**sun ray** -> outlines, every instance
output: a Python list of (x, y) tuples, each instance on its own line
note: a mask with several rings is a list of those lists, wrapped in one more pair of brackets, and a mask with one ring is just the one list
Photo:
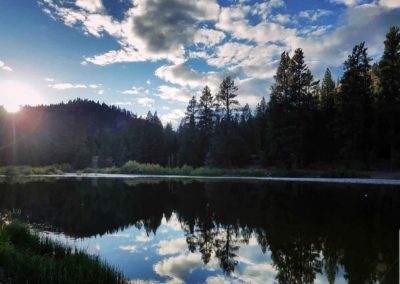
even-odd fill
[(0, 106), (2, 105), (6, 110), (8, 112), (13, 113), (18, 112), (21, 108), (21, 106), (30, 105), (37, 105), (43, 103), (43, 99), (40, 95), (35, 88), (28, 84), (16, 81), (4, 81), (0, 83)]

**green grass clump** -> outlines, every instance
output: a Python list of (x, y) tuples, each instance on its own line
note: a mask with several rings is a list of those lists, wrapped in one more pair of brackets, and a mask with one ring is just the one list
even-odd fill
[(62, 174), (71, 170), (70, 166), (66, 164), (62, 165), (55, 165), (39, 167), (25, 166), (10, 166), (0, 167), (0, 175), (10, 176), (29, 175), (45, 175), (58, 174)]
[(88, 255), (82, 251), (76, 250), (54, 241), (47, 238), (41, 237), (36, 233), (31, 231), (27, 226), (15, 221), (8, 224), (2, 222), (0, 230), (0, 267), (3, 272), (0, 278), (0, 282), (5, 283), (112, 283), (127, 283), (122, 274), (109, 266), (102, 261), (96, 256)]

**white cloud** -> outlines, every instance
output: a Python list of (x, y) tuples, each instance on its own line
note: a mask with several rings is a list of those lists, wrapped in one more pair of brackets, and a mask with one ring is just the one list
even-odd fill
[(181, 88), (178, 88), (165, 85), (160, 85), (157, 90), (159, 97), (164, 100), (169, 100), (181, 102), (186, 103), (189, 101), (192, 96), (189, 92)]
[(382, 6), (390, 8), (399, 8), (400, 6), (400, 1), (398, 0), (380, 0), (379, 3)]
[[(101, 86), (100, 85), (92, 84), (82, 84), (64, 83), (55, 83), (53, 84), (49, 84), (48, 87), (51, 88), (58, 90), (80, 89), (89, 89), (87, 88), (93, 89), (97, 89)], [(46, 78), (45, 81), (49, 82), (53, 82), (55, 80), (51, 78)]]
[(48, 85), (48, 87), (59, 90), (79, 89), (84, 89), (88, 88), (88, 86), (84, 84), (80, 84), (62, 83), (55, 83), (57, 84), (52, 84)]
[(44, 78), (44, 81), (49, 82), (54, 82), (54, 78), (46, 77), (48, 78)]
[(199, 44), (203, 44), (208, 47), (212, 47), (220, 42), (225, 38), (225, 34), (223, 32), (211, 29), (202, 28), (198, 30), (197, 30), (194, 37), (194, 43)]
[[(168, 283), (185, 283), (185, 280), (197, 269), (204, 269), (204, 265), (201, 259), (201, 254), (197, 253), (192, 253), (185, 255), (180, 255), (172, 257), (167, 258), (155, 264), (153, 268), (156, 273), (161, 276), (166, 276), (172, 278), (172, 281)], [(214, 261), (208, 264), (205, 268), (208, 270), (215, 270), (216, 266), (216, 262)]]
[(170, 255), (180, 253), (184, 253), (187, 249), (187, 245), (186, 238), (184, 237), (183, 237), (171, 240), (163, 240), (158, 243), (158, 247), (157, 253), (160, 255)]
[(361, 0), (330, 0), (331, 3), (338, 4), (342, 4), (348, 6), (353, 6), (361, 2)]
[(81, 8), (93, 13), (96, 12), (101, 12), (104, 8), (101, 0), (77, 0), (75, 4), (76, 5)]
[(12, 72), (13, 70), (11, 67), (7, 66), (4, 62), (0, 60), (0, 70), (6, 71), (8, 72)]
[(103, 95), (104, 94), (104, 90), (102, 89), (98, 91), (98, 95)]
[(122, 94), (133, 95), (138, 95), (144, 92), (144, 88), (142, 87), (136, 87), (134, 86), (130, 89), (122, 91)]
[(299, 17), (307, 19), (311, 21), (317, 21), (319, 18), (331, 15), (333, 14), (333, 12), (329, 10), (321, 9), (318, 9), (314, 10), (306, 10), (302, 11), (299, 13)]
[[(164, 114), (162, 114), (160, 118), (164, 125), (168, 123), (171, 123), (174, 127), (178, 126), (180, 122), (185, 115), (185, 111), (182, 109), (176, 109), (170, 110), (170, 108), (168, 107), (163, 107), (164, 110), (168, 110), (168, 113)], [(180, 224), (179, 222), (173, 223), (169, 222), (167, 225), (171, 228), (175, 230), (181, 230)]]
[(137, 99), (137, 103), (145, 107), (147, 107), (151, 108), (154, 102), (154, 99), (146, 97), (142, 97), (144, 98), (139, 98)]
[(169, 219), (167, 222), (167, 220), (164, 215), (161, 222), (162, 226), (163, 225), (167, 227), (168, 227), (168, 229), (175, 231), (181, 231), (182, 229), (182, 227), (177, 217), (176, 213), (173, 213)]
[(150, 236), (149, 236), (144, 232), (142, 232), (136, 236), (135, 239), (137, 242), (141, 242), (143, 243), (151, 241), (154, 238)]
[(135, 253), (137, 251), (137, 247), (133, 245), (129, 246), (130, 245), (126, 246), (119, 246), (119, 249), (130, 252), (131, 253)]

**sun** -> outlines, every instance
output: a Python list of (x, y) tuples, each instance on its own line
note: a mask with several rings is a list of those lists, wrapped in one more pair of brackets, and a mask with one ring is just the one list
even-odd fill
[(7, 112), (14, 113), (20, 110), (21, 106), (30, 105), (37, 105), (43, 103), (43, 99), (35, 89), (35, 88), (28, 84), (16, 81), (5, 81), (0, 83), (0, 106), (3, 106)]

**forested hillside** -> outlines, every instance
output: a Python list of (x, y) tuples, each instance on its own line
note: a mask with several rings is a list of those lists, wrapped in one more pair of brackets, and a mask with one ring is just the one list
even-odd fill
[(269, 96), (269, 102), (264, 97), (253, 111), (248, 105), (240, 106), (236, 98), (240, 95), (233, 79), (229, 76), (221, 82), (219, 92), (213, 95), (206, 85), (200, 95), (192, 98), (188, 104), (185, 117), (176, 132), (170, 125), (163, 126), (156, 114), (149, 113), (146, 118), (140, 118), (124, 110), (89, 101), (77, 100), (68, 103), (48, 106), (26, 107), (17, 114), (9, 114), (0, 109), (0, 164), (19, 164), (40, 165), (67, 163), (76, 168), (91, 166), (95, 156), (99, 158), (99, 166), (121, 165), (128, 160), (161, 164), (165, 166), (174, 166), (178, 165), (232, 167), (257, 166), (299, 169), (312, 167), (316, 168), (341, 167), (363, 169), (398, 169), (400, 165), (400, 29), (393, 26), (387, 34), (382, 58), (373, 64), (364, 43), (356, 45), (344, 63), (344, 72), (342, 78), (333, 78), (328, 68), (320, 81), (315, 78), (306, 64), (306, 57), (301, 49), (296, 49), (292, 55), (286, 52), (282, 52), (279, 64)]

